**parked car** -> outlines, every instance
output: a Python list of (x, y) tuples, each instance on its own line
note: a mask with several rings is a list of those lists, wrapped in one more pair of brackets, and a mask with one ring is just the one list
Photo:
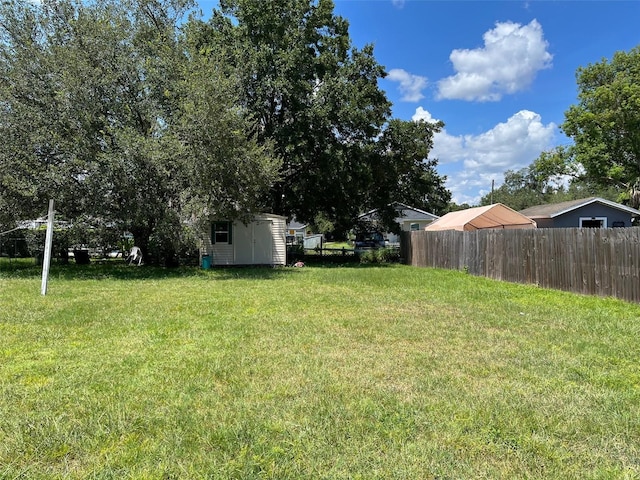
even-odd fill
[(381, 232), (373, 231), (375, 232), (361, 232), (356, 234), (355, 245), (355, 250), (385, 248), (385, 240)]

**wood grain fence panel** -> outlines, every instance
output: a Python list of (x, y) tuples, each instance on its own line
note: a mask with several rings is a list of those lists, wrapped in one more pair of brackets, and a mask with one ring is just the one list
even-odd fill
[(638, 254), (637, 243), (638, 239), (637, 238), (630, 238), (624, 245), (622, 256), (623, 260), (621, 270), (623, 274), (622, 276), (625, 286), (625, 290), (624, 295), (631, 297), (635, 293), (629, 290), (629, 286), (636, 284), (636, 291), (637, 289), (637, 273), (638, 267), (636, 258)]
[[(586, 256), (584, 232), (582, 229), (575, 229), (572, 233), (573, 238), (572, 248), (573, 246), (572, 258), (574, 265), (573, 264), (574, 271), (573, 280), (570, 285), (573, 292), (580, 293), (584, 293), (585, 279), (585, 254)], [(567, 239), (567, 241), (571, 241), (571, 239)]]
[(619, 290), (624, 299), (633, 294), (629, 289), (633, 283), (628, 274), (629, 272), (628, 268), (633, 268), (633, 247), (632, 243), (634, 240), (633, 236), (629, 235), (617, 246), (616, 251), (615, 277), (619, 285)]
[(522, 250), (523, 244), (523, 240), (520, 234), (522, 230), (516, 230), (510, 235), (502, 235), (505, 242), (505, 263), (503, 266), (503, 276), (510, 276), (511, 280), (518, 283), (524, 283), (525, 276), (523, 271), (525, 257)]
[(549, 248), (551, 249), (552, 269), (549, 276), (549, 283), (552, 288), (566, 290), (569, 284), (567, 268), (568, 264), (568, 259), (565, 246), (561, 243), (560, 239), (563, 233), (560, 229), (550, 229), (549, 232), (550, 237)]
[(596, 234), (595, 229), (583, 229), (585, 234), (586, 242), (585, 263), (587, 267), (587, 270), (584, 276), (585, 280), (585, 290), (583, 293), (590, 295), (598, 294), (598, 286), (596, 282), (598, 271), (597, 263), (598, 259), (598, 254), (596, 246)]
[(633, 298), (635, 302), (640, 302), (640, 234), (638, 234), (629, 239), (629, 241), (624, 243), (629, 246), (630, 251), (627, 263), (630, 270), (630, 280), (627, 284), (630, 286), (634, 287), (627, 292), (627, 298)]
[(552, 288), (593, 295), (612, 296), (634, 302), (640, 302), (640, 228), (594, 229), (567, 229), (504, 230), (463, 232), (455, 231), (431, 232), (402, 232), (401, 255), (407, 264), (415, 266), (455, 269), (466, 269), (474, 275), (521, 283), (533, 283), (546, 288)]
[(548, 230), (541, 230), (537, 236), (536, 234), (537, 240), (536, 275), (537, 279), (537, 285), (546, 288), (550, 288), (548, 277), (549, 268), (543, 268), (549, 265), (549, 259), (548, 246), (549, 242), (548, 235), (549, 235)]
[(554, 255), (557, 271), (555, 275), (557, 287), (559, 289), (570, 291), (572, 282), (572, 266), (575, 262), (573, 255), (568, 254), (568, 246), (571, 242), (566, 229), (554, 229), (553, 233), (554, 235), (553, 243), (554, 247)]
[(602, 235), (603, 229), (594, 229), (594, 239), (596, 246), (595, 250), (596, 256), (594, 264), (595, 280), (595, 284), (597, 292), (597, 295), (604, 296), (609, 296), (609, 282), (607, 273), (608, 269), (608, 264), (606, 256), (607, 244), (609, 239), (609, 235)]
[(610, 290), (610, 295), (616, 297), (622, 298), (624, 294), (625, 284), (622, 280), (622, 278), (619, 273), (618, 264), (618, 256), (622, 257), (624, 254), (623, 250), (625, 241), (627, 240), (626, 229), (615, 229), (615, 236), (612, 236), (609, 246), (610, 261), (609, 272), (611, 285)]
[(568, 238), (566, 240), (566, 253), (569, 259), (568, 266), (568, 281), (567, 290), (572, 291), (576, 291), (577, 286), (582, 282), (582, 273), (580, 265), (579, 255), (580, 249), (577, 245), (579, 241), (579, 233), (578, 229), (567, 229), (566, 234)]

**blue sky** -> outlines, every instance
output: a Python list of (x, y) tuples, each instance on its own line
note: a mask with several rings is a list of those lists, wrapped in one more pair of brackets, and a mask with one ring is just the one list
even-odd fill
[[(570, 105), (577, 103), (576, 69), (612, 57), (616, 51), (627, 51), (640, 44), (640, 1), (470, 0), (465, 1), (405, 0), (335, 0), (335, 13), (349, 20), (351, 37), (356, 48), (373, 43), (375, 58), (387, 69), (388, 77), (379, 83), (393, 103), (393, 117), (407, 120), (420, 118), (442, 120), (445, 124), (444, 130), (435, 136), (432, 157), (439, 159), (438, 172), (447, 176), (447, 185), (457, 203), (478, 204), (481, 196), (490, 192), (492, 179), (497, 187), (503, 182), (505, 170), (525, 168), (544, 150), (571, 143), (559, 128)], [(207, 17), (216, 0), (199, 0), (203, 12)]]
[(442, 120), (445, 124), (444, 131), (435, 137), (433, 156), (439, 160), (438, 172), (448, 177), (447, 185), (457, 203), (477, 204), (481, 196), (490, 191), (492, 179), (498, 187), (506, 170), (526, 167), (544, 150), (571, 142), (559, 129), (567, 109), (577, 102), (576, 69), (609, 58), (618, 50), (626, 51), (640, 44), (640, 1), (521, 1), (335, 0), (335, 13), (349, 20), (352, 40), (359, 47), (372, 42), (376, 59), (386, 68), (389, 76), (380, 83), (393, 103), (393, 116), (406, 120), (420, 118)]

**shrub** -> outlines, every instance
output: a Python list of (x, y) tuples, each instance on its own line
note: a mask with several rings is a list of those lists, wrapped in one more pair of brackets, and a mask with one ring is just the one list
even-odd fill
[(359, 256), (361, 263), (369, 264), (380, 263), (394, 263), (400, 261), (400, 253), (398, 249), (394, 248), (382, 248), (378, 249), (364, 250)]
[(399, 253), (399, 249), (393, 248), (383, 248), (376, 251), (376, 256), (379, 263), (393, 263), (398, 262), (400, 257)]
[(365, 264), (372, 263), (378, 263), (378, 259), (375, 250), (366, 250), (359, 254), (360, 262)]

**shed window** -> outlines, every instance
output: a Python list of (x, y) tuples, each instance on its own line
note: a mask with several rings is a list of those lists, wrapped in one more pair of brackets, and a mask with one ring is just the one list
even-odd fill
[(232, 223), (227, 221), (223, 222), (213, 222), (212, 227), (212, 232), (211, 239), (213, 244), (232, 244)]
[(410, 231), (418, 231), (420, 230), (420, 226), (419, 223), (411, 223), (410, 226)]

